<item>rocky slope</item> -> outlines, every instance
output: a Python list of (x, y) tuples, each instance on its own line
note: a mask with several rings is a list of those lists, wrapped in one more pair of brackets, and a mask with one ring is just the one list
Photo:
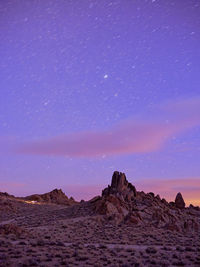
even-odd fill
[(64, 206), (70, 206), (74, 205), (78, 203), (72, 198), (73, 197), (69, 198), (60, 190), (56, 189), (52, 191), (44, 194), (35, 194), (30, 196), (24, 197), (16, 197), (7, 193), (0, 192), (0, 221), (2, 217), (3, 218), (6, 219), (15, 217), (21, 214), (23, 214), (23, 212), (30, 213), (34, 210), (33, 204), (38, 204), (43, 206), (44, 207), (50, 205), (56, 205), (60, 206), (61, 209), (63, 205)]
[(70, 198), (67, 197), (61, 189), (54, 189), (53, 191), (43, 194), (36, 194), (29, 196), (28, 196), (23, 199), (30, 201), (36, 201), (40, 203), (51, 203), (55, 204), (70, 205), (75, 204), (76, 202), (72, 197)]
[(199, 216), (200, 207), (193, 207), (191, 204), (189, 208), (185, 208), (185, 203), (181, 194), (182, 193), (178, 193), (174, 202), (168, 203), (165, 199), (161, 199), (159, 195), (154, 196), (154, 193), (150, 193), (138, 192), (134, 186), (127, 181), (125, 174), (116, 171), (113, 175), (112, 180), (110, 185), (102, 191), (102, 196), (91, 201), (94, 205), (94, 210), (99, 214), (105, 215), (107, 219), (115, 221), (117, 223), (130, 223), (138, 225), (150, 225), (158, 228), (162, 228), (179, 231), (197, 231), (200, 225)]
[[(114, 172), (111, 185), (102, 191), (102, 195), (94, 198), (89, 201), (83, 201), (74, 205), (59, 204), (63, 199), (67, 202), (66, 196), (58, 189), (46, 194), (30, 196), (28, 201), (24, 199), (16, 198), (5, 193), (0, 194), (0, 267), (40, 266), (46, 267), (51, 266), (89, 266), (106, 266), (127, 267), (138, 266), (142, 267), (151, 266), (163, 267), (182, 266), (200, 266), (200, 207), (185, 207), (184, 199), (179, 192), (174, 202), (168, 202), (157, 195), (137, 191), (135, 187), (129, 183), (124, 173)], [(41, 201), (35, 203), (31, 201)]]

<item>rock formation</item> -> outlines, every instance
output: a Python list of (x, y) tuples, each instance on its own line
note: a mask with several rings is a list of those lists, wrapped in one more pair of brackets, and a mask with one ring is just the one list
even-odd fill
[(34, 201), (40, 202), (41, 203), (45, 202), (46, 203), (60, 204), (67, 205), (75, 204), (76, 203), (74, 199), (72, 198), (68, 198), (61, 189), (54, 189), (53, 191), (43, 194), (36, 194), (29, 196), (25, 197), (25, 200)]
[(177, 208), (182, 209), (186, 208), (185, 207), (185, 203), (181, 193), (179, 192), (176, 196), (175, 200), (175, 204)]
[(125, 174), (117, 171), (116, 170), (113, 174), (112, 178), (111, 187), (110, 185), (102, 191), (102, 196), (107, 196), (111, 194), (112, 194), (118, 197), (123, 201), (129, 201), (133, 200), (136, 195), (136, 189), (132, 184), (127, 181)]
[[(89, 201), (82, 201), (70, 206), (68, 200), (75, 202), (72, 198), (68, 199), (62, 191), (57, 189), (46, 194), (29, 196), (27, 199), (38, 201), (42, 203), (33, 205), (32, 201), (26, 201), (26, 199), (13, 197), (6, 193), (0, 193), (0, 266), (89, 266), (157, 266), (200, 266), (200, 208), (192, 205), (183, 208), (183, 199), (178, 195), (175, 202), (168, 202), (152, 192), (148, 193), (138, 191), (126, 178), (124, 173), (114, 172), (110, 186), (103, 190), (101, 196), (94, 197)], [(67, 206), (55, 205), (64, 202)]]
[(92, 200), (95, 204), (95, 210), (97, 213), (106, 215), (108, 218), (112, 219), (114, 218), (116, 222), (120, 222), (127, 216), (131, 217), (130, 216), (132, 209), (133, 204), (137, 194), (136, 188), (130, 183), (127, 180), (125, 174), (117, 171), (115, 171), (112, 176), (111, 187), (110, 185), (102, 191), (102, 196), (101, 198), (97, 198)]
[(105, 218), (112, 220), (118, 224), (121, 223), (129, 223), (139, 225), (151, 225), (158, 228), (163, 228), (174, 231), (195, 231), (198, 226), (198, 218), (192, 215), (196, 214), (194, 209), (185, 208), (185, 203), (180, 193), (178, 193), (175, 202), (168, 203), (165, 199), (161, 199), (159, 195), (155, 196), (153, 192), (147, 193), (136, 191), (136, 188), (132, 184), (128, 182), (124, 173), (115, 171), (112, 177), (111, 185), (104, 189), (101, 197), (94, 198), (90, 201), (94, 205), (94, 209), (96, 213), (106, 216)]
[[(73, 211), (73, 216), (89, 216), (93, 215), (101, 217), (103, 221), (118, 224), (132, 224), (137, 226), (146, 227), (148, 226), (158, 228), (166, 229), (172, 231), (196, 231), (199, 226), (199, 214), (200, 208), (192, 206), (186, 207), (181, 193), (178, 193), (174, 202), (168, 202), (163, 198), (161, 199), (159, 195), (156, 195), (152, 192), (148, 193), (137, 191), (135, 187), (127, 180), (125, 174), (120, 172), (115, 171), (112, 177), (111, 184), (103, 190), (101, 196), (95, 197), (89, 201), (82, 201), (78, 203), (72, 198), (68, 198), (62, 191), (61, 189), (56, 189), (48, 193), (39, 195), (40, 194), (33, 195), (23, 198), (16, 198), (5, 193), (0, 193), (0, 218), (6, 215), (9, 219), (11, 214), (18, 214), (22, 208), (35, 208), (28, 202), (36, 201), (45, 204), (57, 204), (70, 206)], [(44, 205), (36, 205), (40, 207)]]

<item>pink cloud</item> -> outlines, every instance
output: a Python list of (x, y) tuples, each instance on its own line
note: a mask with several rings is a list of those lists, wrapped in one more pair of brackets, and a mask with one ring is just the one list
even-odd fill
[(45, 140), (41, 140), (33, 142), (28, 142), (18, 146), (17, 153), (39, 155), (50, 155), (76, 157), (95, 157), (127, 154), (152, 152), (161, 149), (171, 137), (195, 126), (200, 125), (200, 98), (196, 98), (192, 99), (168, 103), (160, 107), (155, 108), (151, 113), (146, 113), (131, 119), (122, 122), (105, 131), (92, 131), (69, 134), (52, 138)]
[(0, 192), (9, 192), (10, 194), (14, 194), (14, 192), (20, 189), (26, 188), (24, 187), (27, 186), (23, 183), (17, 182), (0, 182)]

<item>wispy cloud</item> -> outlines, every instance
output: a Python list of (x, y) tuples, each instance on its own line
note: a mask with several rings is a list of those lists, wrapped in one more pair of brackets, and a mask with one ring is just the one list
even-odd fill
[(20, 145), (16, 149), (18, 153), (38, 155), (51, 155), (75, 157), (93, 157), (129, 154), (138, 153), (144, 153), (156, 151), (162, 148), (165, 144), (172, 136), (183, 132), (195, 126), (200, 125), (200, 98), (192, 98), (192, 99), (173, 101), (153, 108), (126, 121), (122, 121), (118, 124), (104, 131), (92, 131), (69, 134), (52, 138), (45, 140), (41, 140), (33, 142), (28, 142)]
[(24, 183), (16, 182), (0, 182), (0, 192), (7, 192), (12, 193), (20, 189), (25, 188), (26, 185)]

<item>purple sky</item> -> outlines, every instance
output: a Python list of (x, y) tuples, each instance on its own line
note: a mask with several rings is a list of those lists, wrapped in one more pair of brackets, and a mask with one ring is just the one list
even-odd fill
[(156, 191), (169, 199), (173, 199), (178, 191), (182, 191), (187, 201), (200, 205), (200, 47), (200, 0), (83, 0), (44, 0), (7, 0), (0, 2), (0, 191), (5, 191), (17, 195), (46, 192), (57, 187), (78, 199), (90, 197), (100, 193), (102, 188), (109, 183), (114, 169), (127, 173), (127, 178), (141, 190)]

